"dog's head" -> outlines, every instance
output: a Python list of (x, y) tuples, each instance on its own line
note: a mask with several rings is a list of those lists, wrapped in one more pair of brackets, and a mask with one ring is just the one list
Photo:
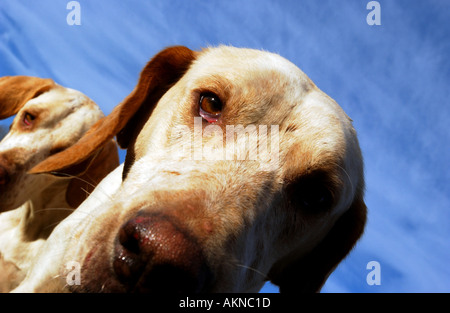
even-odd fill
[[(95, 103), (79, 91), (63, 87), (54, 83), (51, 79), (23, 76), (9, 76), (0, 78), (0, 120), (16, 115), (7, 134), (0, 143), (0, 212), (13, 209), (32, 197), (37, 195), (54, 181), (53, 177), (46, 175), (27, 175), (28, 170), (47, 158), (73, 145), (103, 114)], [(81, 173), (84, 169), (79, 164), (77, 171)]]
[(301, 70), (280, 56), (266, 52), (222, 46), (194, 52), (184, 47), (173, 47), (162, 51), (147, 64), (134, 91), (108, 116), (99, 122), (73, 147), (54, 156), (35, 168), (33, 172), (59, 171), (84, 160), (97, 148), (116, 135), (121, 146), (128, 149), (119, 190), (94, 208), (82, 204), (83, 211), (90, 212), (89, 220), (72, 222), (74, 231), (65, 243), (65, 261), (76, 261), (82, 263), (82, 283), (73, 290), (84, 291), (258, 291), (267, 279), (280, 286), (281, 291), (318, 291), (330, 273), (349, 252), (363, 232), (366, 210), (363, 199), (363, 162), (356, 134), (350, 119), (334, 101), (317, 88)]

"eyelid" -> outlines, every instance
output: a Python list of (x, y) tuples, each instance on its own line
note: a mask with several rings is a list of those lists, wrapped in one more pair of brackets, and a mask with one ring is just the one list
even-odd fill
[(218, 121), (221, 115), (221, 114), (214, 115), (209, 113), (205, 111), (200, 107), (199, 108), (199, 112), (200, 116), (208, 122), (210, 123), (214, 123)]

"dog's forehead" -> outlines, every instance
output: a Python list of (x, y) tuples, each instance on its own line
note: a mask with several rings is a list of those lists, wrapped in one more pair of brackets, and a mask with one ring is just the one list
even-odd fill
[(243, 89), (248, 92), (244, 95), (252, 97), (238, 102), (248, 105), (248, 100), (270, 101), (265, 106), (256, 105), (250, 106), (255, 110), (262, 110), (267, 115), (271, 115), (274, 123), (282, 124), (284, 122), (288, 128), (294, 123), (310, 126), (315, 129), (325, 128), (328, 134), (339, 132), (342, 127), (351, 128), (351, 121), (340, 106), (331, 98), (314, 84), (305, 73), (294, 64), (280, 55), (264, 51), (223, 46), (216, 48), (210, 48), (202, 51), (187, 74), (187, 80), (191, 82), (193, 88), (202, 83), (210, 77), (218, 80), (222, 79), (227, 83), (226, 88), (230, 90), (237, 89)]
[(82, 93), (76, 90), (56, 85), (55, 87), (48, 91), (28, 101), (21, 110), (27, 110), (32, 108), (37, 109), (49, 109), (54, 112), (61, 110), (65, 110), (69, 109), (74, 110), (84, 105), (93, 106), (90, 100)]
[(315, 86), (305, 73), (300, 70), (296, 65), (279, 55), (265, 51), (224, 46), (216, 48), (211, 48), (201, 51), (180, 83), (187, 91), (196, 90), (202, 92), (206, 91), (216, 93), (222, 101), (227, 102), (228, 112), (228, 122), (239, 124), (281, 124), (292, 109), (300, 104)]
[[(58, 85), (49, 90), (28, 101), (15, 116), (10, 133), (15, 131), (14, 125), (18, 125), (26, 112), (39, 118), (39, 128), (43, 127), (42, 134), (49, 134), (60, 131), (59, 126), (68, 129), (80, 129), (94, 123), (96, 119), (103, 117), (103, 114), (97, 105), (89, 98), (80, 91)], [(51, 133), (45, 130), (45, 129), (52, 129)], [(61, 122), (66, 119), (71, 122)], [(36, 129), (33, 133), (40, 132)], [(72, 133), (77, 135), (77, 132)], [(23, 134), (26, 135), (28, 131)]]
[(259, 78), (265, 77), (270, 80), (270, 74), (277, 73), (277, 77), (281, 77), (287, 82), (293, 83), (304, 82), (310, 82), (308, 78), (297, 66), (281, 56), (274, 53), (258, 50), (225, 46), (221, 46), (214, 48), (209, 48), (201, 51), (192, 67), (198, 75), (217, 74), (224, 75), (226, 78), (230, 78), (241, 77), (239, 78), (252, 77), (248, 74), (260, 74)]

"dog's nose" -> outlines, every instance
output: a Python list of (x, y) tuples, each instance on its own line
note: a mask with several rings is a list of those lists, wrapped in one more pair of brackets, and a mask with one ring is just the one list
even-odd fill
[(6, 185), (9, 181), (9, 177), (8, 173), (4, 167), (0, 166), (0, 185)]
[(120, 282), (124, 284), (127, 290), (133, 292), (203, 292), (212, 278), (211, 272), (206, 264), (202, 250), (194, 237), (174, 220), (164, 215), (138, 215), (131, 219), (122, 226), (116, 239), (113, 268)]

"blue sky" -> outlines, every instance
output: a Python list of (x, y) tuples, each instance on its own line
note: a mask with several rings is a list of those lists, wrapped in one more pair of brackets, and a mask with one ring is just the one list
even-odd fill
[[(450, 226), (449, 150), (450, 92), (450, 2), (445, 0), (419, 1), (395, 0), (381, 1), (381, 26), (369, 26), (366, 21), (368, 0), (315, 1), (223, 0), (159, 1), (79, 0), (81, 8), (81, 25), (69, 26), (66, 21), (68, 1), (42, 0), (2, 0), (0, 4), (0, 75), (28, 75), (53, 78), (58, 83), (87, 93), (107, 114), (133, 89), (140, 71), (150, 57), (168, 45), (185, 45), (193, 49), (221, 44), (262, 49), (278, 53), (296, 64), (324, 91), (337, 101), (354, 121), (364, 155), (367, 186), (366, 200), (369, 210), (369, 218), (365, 235), (352, 253), (332, 274), (322, 292), (450, 292)], [(381, 286), (368, 286), (366, 264), (375, 260), (381, 265)], [(275, 292), (275, 287), (268, 285), (262, 291)]]

